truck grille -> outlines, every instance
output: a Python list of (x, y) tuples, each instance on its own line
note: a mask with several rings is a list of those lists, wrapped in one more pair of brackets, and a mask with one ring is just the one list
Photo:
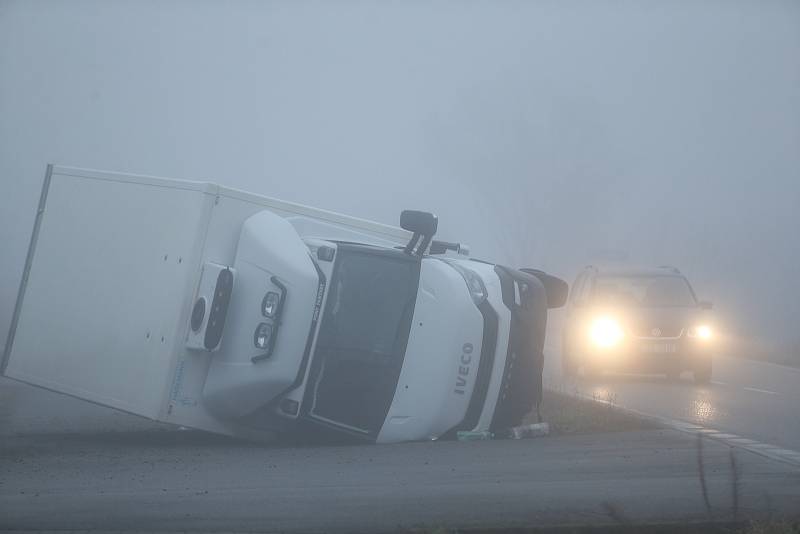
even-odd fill
[[(534, 276), (498, 265), (495, 269), (500, 278), (504, 304), (512, 311), (509, 347), (499, 396), (491, 424), (491, 430), (497, 432), (519, 424), (527, 413), (541, 402), (542, 390), (542, 374), (544, 359), (543, 348), (547, 316), (547, 303), (545, 289)], [(526, 288), (520, 292), (520, 304), (516, 303), (515, 295), (517, 282)]]

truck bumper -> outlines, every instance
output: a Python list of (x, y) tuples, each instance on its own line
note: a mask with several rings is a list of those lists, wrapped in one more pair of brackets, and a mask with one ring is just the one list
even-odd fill
[(511, 312), (510, 334), (504, 370), (498, 399), (490, 429), (495, 432), (517, 425), (536, 406), (542, 401), (542, 375), (544, 360), (543, 351), (547, 317), (547, 298), (545, 288), (536, 277), (516, 270), (496, 265), (495, 270), (500, 279), (504, 304)]

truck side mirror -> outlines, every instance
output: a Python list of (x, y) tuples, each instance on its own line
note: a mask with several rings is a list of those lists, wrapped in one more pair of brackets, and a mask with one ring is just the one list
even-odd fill
[(427, 212), (412, 210), (405, 210), (401, 212), (400, 222), (400, 226), (404, 229), (413, 233), (432, 237), (436, 232), (438, 228), (438, 220), (437, 216), (431, 213)]
[(699, 301), (698, 304), (699, 308), (703, 310), (709, 310), (713, 309), (713, 303), (709, 301)]
[(545, 289), (547, 300), (547, 307), (551, 309), (563, 307), (567, 300), (569, 289), (568, 283), (557, 277), (536, 269), (527, 268), (523, 268), (519, 270), (532, 275), (539, 279)]
[[(406, 254), (413, 254), (416, 247), (416, 254), (422, 256), (430, 243), (438, 228), (438, 217), (432, 213), (413, 210), (405, 210), (401, 212), (400, 222), (400, 226), (407, 231), (413, 232), (413, 236), (405, 248)], [(421, 236), (423, 240), (417, 248), (416, 246)]]

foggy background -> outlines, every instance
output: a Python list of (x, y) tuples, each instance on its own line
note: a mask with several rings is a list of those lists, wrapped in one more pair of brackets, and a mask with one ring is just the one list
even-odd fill
[(730, 334), (787, 350), (798, 345), (800, 246), (800, 2), (569, 1), (535, 2), (24, 2), (0, 1), (0, 344), (5, 341), (47, 163), (210, 181), (392, 224), (404, 208), (428, 209), (440, 216), (440, 238), (470, 243), (474, 256), (518, 266), (537, 266), (571, 280), (580, 267), (596, 258), (623, 256), (639, 264), (674, 264), (688, 275), (700, 298), (711, 299)]

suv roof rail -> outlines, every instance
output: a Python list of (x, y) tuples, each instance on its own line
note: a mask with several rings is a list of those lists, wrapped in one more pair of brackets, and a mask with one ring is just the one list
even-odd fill
[(676, 267), (669, 265), (661, 265), (657, 268), (668, 270), (676, 274), (680, 274), (680, 270)]

